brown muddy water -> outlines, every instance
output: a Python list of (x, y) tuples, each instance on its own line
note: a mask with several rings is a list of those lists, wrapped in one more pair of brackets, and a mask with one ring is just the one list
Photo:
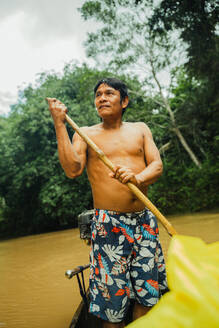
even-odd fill
[[(67, 328), (71, 321), (72, 316), (81, 300), (76, 279), (74, 276), (71, 280), (65, 279), (65, 271), (87, 263), (89, 259), (89, 248), (85, 243), (80, 240), (78, 229), (56, 232), (19, 238), (0, 242), (0, 327), (19, 328)], [(215, 213), (206, 213), (167, 217), (179, 233), (186, 235), (200, 237), (207, 243), (214, 242), (219, 240), (219, 212)], [(160, 238), (163, 246), (165, 257), (167, 256), (167, 251), (170, 239), (164, 228), (160, 226)], [(88, 269), (85, 274), (86, 282), (88, 278)]]

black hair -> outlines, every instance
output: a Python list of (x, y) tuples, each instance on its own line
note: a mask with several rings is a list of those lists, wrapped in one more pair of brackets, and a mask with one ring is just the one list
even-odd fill
[[(127, 96), (128, 98), (128, 90), (126, 84), (120, 80), (116, 78), (104, 78), (100, 80), (99, 80), (94, 88), (94, 93), (95, 95), (97, 90), (101, 84), (106, 84), (115, 89), (119, 91), (120, 93), (120, 99), (121, 103)], [(124, 114), (126, 109), (128, 106), (125, 108), (123, 108), (122, 116)]]

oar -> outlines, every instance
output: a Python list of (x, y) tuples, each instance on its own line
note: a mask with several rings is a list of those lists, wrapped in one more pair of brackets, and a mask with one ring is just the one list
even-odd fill
[[(133, 184), (129, 182), (126, 184), (130, 190), (134, 193), (137, 198), (142, 201), (142, 202), (159, 220), (163, 225), (167, 231), (171, 236), (177, 234), (176, 230), (174, 228), (171, 224), (161, 213), (145, 195)], [(71, 126), (82, 138), (97, 154), (98, 156), (109, 169), (114, 172), (115, 168), (113, 164), (107, 157), (102, 150), (98, 148), (96, 144), (86, 135), (70, 117), (66, 114), (66, 120)]]
[[(133, 184), (129, 182), (125, 184), (128, 186), (128, 187), (146, 206), (160, 221), (171, 236), (177, 234), (176, 230), (175, 230), (171, 224), (161, 213), (145, 195)], [(98, 156), (110, 170), (114, 172), (115, 168), (113, 164), (104, 153), (101, 149), (99, 149), (95, 143), (85, 134), (71, 118), (67, 115), (66, 116), (66, 120), (71, 126), (82, 138), (97, 154)]]

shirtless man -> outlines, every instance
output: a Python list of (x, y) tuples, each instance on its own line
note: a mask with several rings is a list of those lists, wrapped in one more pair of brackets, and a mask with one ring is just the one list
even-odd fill
[(133, 320), (145, 314), (159, 299), (161, 290), (166, 288), (165, 266), (159, 241), (157, 224), (156, 219), (150, 211), (144, 208), (144, 204), (136, 198), (125, 184), (131, 182), (140, 188), (146, 196), (148, 185), (156, 181), (162, 173), (162, 162), (158, 151), (149, 128), (143, 122), (131, 123), (122, 121), (122, 116), (129, 102), (127, 89), (124, 83), (116, 79), (107, 78), (98, 82), (94, 89), (96, 109), (102, 121), (101, 123), (90, 127), (82, 127), (83, 130), (116, 166), (116, 170), (113, 174), (100, 160), (97, 155), (82, 139), (76, 132), (71, 143), (65, 125), (65, 117), (67, 110), (64, 104), (54, 98), (49, 98), (49, 108), (54, 121), (58, 145), (59, 160), (66, 174), (70, 179), (81, 175), (86, 165), (88, 177), (91, 185), (95, 212), (92, 225), (92, 240), (90, 286), (91, 297), (90, 312), (103, 319), (103, 328), (118, 327), (124, 327), (123, 320), (127, 312), (130, 297), (136, 299), (133, 316)]

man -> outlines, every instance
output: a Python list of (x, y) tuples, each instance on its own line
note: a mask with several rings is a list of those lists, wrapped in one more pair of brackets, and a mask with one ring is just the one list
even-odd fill
[(90, 127), (83, 127), (83, 130), (116, 166), (114, 174), (101, 162), (97, 155), (82, 139), (76, 132), (71, 143), (65, 125), (65, 117), (67, 110), (64, 104), (51, 97), (49, 101), (49, 106), (54, 122), (58, 144), (58, 150), (60, 162), (66, 174), (70, 179), (81, 175), (86, 165), (88, 177), (91, 184), (95, 214), (92, 223), (92, 238), (90, 284), (91, 301), (90, 306), (90, 312), (104, 320), (102, 325), (106, 328), (113, 327), (124, 327), (124, 318), (127, 312), (130, 298), (135, 298), (135, 303), (133, 317), (135, 319), (145, 314), (158, 301), (162, 289), (166, 289), (166, 278), (164, 261), (159, 241), (156, 218), (149, 210), (145, 209), (143, 203), (135, 197), (125, 184), (131, 182), (140, 188), (142, 192), (146, 195), (148, 186), (155, 181), (162, 173), (162, 164), (159, 153), (149, 129), (143, 122), (131, 123), (122, 121), (122, 116), (129, 102), (127, 89), (124, 83), (114, 78), (107, 78), (99, 81), (94, 89), (96, 110), (102, 121), (101, 123)]

